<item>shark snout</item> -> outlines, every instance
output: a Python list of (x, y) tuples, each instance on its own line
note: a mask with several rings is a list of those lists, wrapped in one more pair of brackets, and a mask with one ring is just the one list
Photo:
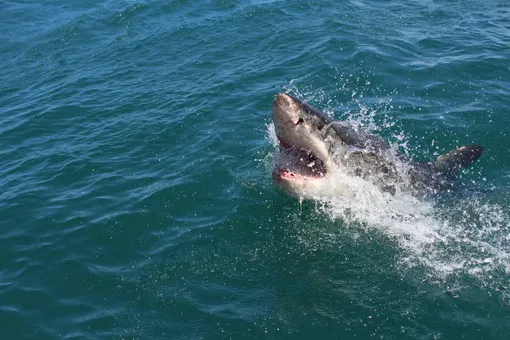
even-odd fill
[(291, 96), (285, 93), (278, 93), (275, 98), (273, 105), (272, 111), (273, 115), (273, 119), (276, 125), (283, 125), (293, 121), (293, 120), (297, 120), (297, 113), (293, 104), (293, 100)]
[(287, 108), (292, 105), (293, 101), (293, 97), (285, 93), (281, 92), (276, 95), (273, 105), (273, 108), (283, 108), (283, 109)]

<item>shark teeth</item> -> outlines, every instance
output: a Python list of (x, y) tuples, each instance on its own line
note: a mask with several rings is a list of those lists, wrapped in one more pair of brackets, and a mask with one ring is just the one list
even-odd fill
[(276, 160), (276, 173), (280, 176), (289, 179), (315, 179), (324, 177), (326, 173), (326, 167), (323, 161), (312, 153), (311, 151), (295, 147), (292, 146), (284, 142), (280, 141), (280, 150)]

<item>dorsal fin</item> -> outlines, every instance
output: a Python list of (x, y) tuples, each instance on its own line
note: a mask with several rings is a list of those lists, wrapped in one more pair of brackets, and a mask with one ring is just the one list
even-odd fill
[(436, 161), (432, 163), (434, 171), (448, 176), (455, 176), (463, 169), (467, 168), (473, 164), (482, 154), (484, 150), (483, 146), (475, 145), (467, 145), (469, 146), (464, 146), (449, 152), (438, 157)]

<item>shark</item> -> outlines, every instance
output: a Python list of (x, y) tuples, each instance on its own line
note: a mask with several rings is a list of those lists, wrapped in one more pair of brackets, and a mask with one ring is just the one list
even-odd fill
[(345, 121), (333, 119), (308, 103), (288, 93), (280, 92), (275, 97), (272, 107), (272, 118), (279, 145), (279, 154), (272, 173), (273, 179), (277, 186), (292, 196), (309, 197), (335, 184), (331, 181), (333, 174), (341, 173), (370, 182), (383, 193), (394, 195), (398, 192), (407, 192), (413, 195), (424, 195), (436, 193), (446, 189), (450, 189), (461, 171), (471, 166), (484, 153), (484, 147), (476, 144), (463, 146), (442, 155), (433, 160), (424, 162), (415, 161), (397, 150), (379, 136), (361, 128), (356, 127)]

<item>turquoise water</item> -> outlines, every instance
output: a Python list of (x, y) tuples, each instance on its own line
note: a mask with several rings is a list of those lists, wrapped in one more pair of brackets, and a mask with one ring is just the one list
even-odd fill
[[(510, 7), (506, 1), (347, 1), (82, 1), (60, 2), (47, 0), (35, 2), (15, 1), (0, 2), (0, 142), (0, 333), (2, 339), (310, 339), (318, 336), (329, 339), (507, 339), (510, 331), (510, 155), (508, 151), (510, 116)], [(367, 126), (413, 157), (427, 159), (467, 143), (485, 145), (485, 155), (460, 179), (454, 192), (425, 200), (397, 196), (387, 202), (352, 179), (358, 194), (355, 200), (336, 199), (299, 202), (274, 188), (271, 178), (275, 142), (270, 118), (272, 101), (277, 91), (289, 91), (337, 117)]]

